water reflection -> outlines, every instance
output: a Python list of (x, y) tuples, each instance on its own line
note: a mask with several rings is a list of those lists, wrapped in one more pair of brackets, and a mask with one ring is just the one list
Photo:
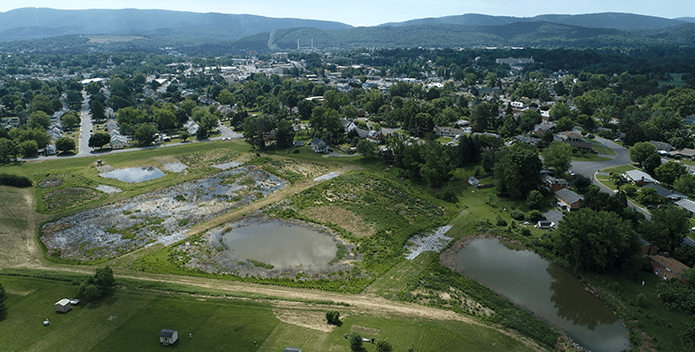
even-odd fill
[(618, 318), (605, 306), (596, 298), (584, 290), (582, 285), (577, 279), (573, 277), (562, 268), (556, 265), (549, 265), (546, 269), (547, 273), (551, 276), (552, 280), (550, 287), (552, 294), (550, 298), (557, 310), (556, 314), (560, 317), (572, 322), (574, 324), (583, 326), (592, 331), (601, 324), (610, 325), (618, 321)]
[(576, 341), (592, 350), (609, 352), (620, 351), (629, 348), (626, 329), (608, 307), (597, 298), (585, 290), (576, 277), (532, 252), (494, 239), (476, 239), (457, 253), (456, 262), (457, 270), (463, 269), (464, 275), (477, 281), (501, 294), (515, 304), (519, 305), (551, 324), (564, 330)]
[(100, 174), (101, 177), (116, 179), (122, 181), (130, 183), (135, 183), (147, 181), (159, 178), (165, 175), (162, 171), (157, 168), (153, 167), (141, 167), (137, 168), (129, 168), (119, 169), (112, 171)]

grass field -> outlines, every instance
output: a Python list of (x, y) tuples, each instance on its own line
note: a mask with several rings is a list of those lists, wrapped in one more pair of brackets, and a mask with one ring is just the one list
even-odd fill
[[(70, 283), (33, 278), (6, 276), (2, 275), (0, 281), (9, 294), (7, 316), (0, 319), (0, 350), (74, 351), (162, 351), (157, 338), (159, 331), (164, 328), (179, 330), (180, 342), (168, 348), (184, 351), (280, 351), (287, 346), (299, 347), (306, 351), (349, 351), (349, 345), (342, 335), (355, 330), (364, 336), (389, 341), (396, 351), (404, 351), (411, 347), (418, 351), (533, 351), (519, 341), (490, 327), (457, 321), (435, 320), (402, 316), (376, 316), (366, 311), (345, 307), (329, 307), (273, 301), (259, 302), (151, 291), (120, 287), (97, 303), (81, 304), (64, 314), (55, 313), (54, 303), (62, 298), (73, 297), (75, 286)], [(342, 326), (336, 327), (325, 325), (325, 311), (336, 309), (342, 312)], [(364, 351), (374, 351), (376, 346), (366, 343)], [(51, 321), (51, 326), (43, 327), (42, 321), (47, 318)]]
[(593, 141), (592, 142), (592, 148), (596, 150), (599, 154), (608, 155), (616, 155), (615, 151), (611, 148), (607, 147), (603, 144)]

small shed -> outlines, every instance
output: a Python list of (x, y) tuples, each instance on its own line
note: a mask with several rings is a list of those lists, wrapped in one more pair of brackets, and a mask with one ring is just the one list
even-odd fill
[(472, 176), (468, 179), (469, 186), (470, 185), (476, 188), (477, 189), (479, 185), (479, 180), (476, 178)]
[(160, 342), (161, 345), (166, 346), (173, 344), (178, 340), (178, 334), (177, 330), (166, 329), (162, 329), (159, 334), (159, 338)]
[(66, 298), (62, 299), (56, 303), (55, 302), (56, 312), (61, 313), (65, 313), (71, 310), (72, 308), (72, 304), (70, 300)]

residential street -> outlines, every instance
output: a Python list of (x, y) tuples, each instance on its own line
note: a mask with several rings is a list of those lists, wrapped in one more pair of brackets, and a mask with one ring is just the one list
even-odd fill
[(79, 151), (77, 154), (79, 156), (87, 156), (91, 154), (91, 149), (89, 146), (89, 141), (91, 134), (92, 126), (90, 110), (89, 104), (90, 98), (86, 91), (82, 90), (83, 100), (81, 114), (80, 134), (78, 147)]

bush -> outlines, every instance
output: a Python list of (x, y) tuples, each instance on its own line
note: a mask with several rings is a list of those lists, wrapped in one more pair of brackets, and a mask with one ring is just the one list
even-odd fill
[(378, 343), (377, 341), (376, 348), (377, 352), (392, 352), (392, 347), (389, 342), (383, 341), (379, 341)]
[(338, 311), (330, 311), (326, 313), (326, 315), (327, 323), (330, 324), (335, 325), (339, 325), (340, 323), (340, 318), (339, 320), (340, 314)]
[(522, 221), (525, 219), (525, 215), (522, 211), (518, 210), (512, 210), (510, 213), (511, 218), (512, 218), (515, 220)]
[(292, 153), (297, 154), (301, 153), (300, 152), (300, 150), (298, 149), (294, 149)]
[(441, 191), (436, 194), (436, 197), (445, 201), (452, 203), (457, 203), (458, 201), (458, 197), (453, 187), (449, 186), (444, 186)]
[(523, 227), (520, 232), (523, 236), (531, 236), (531, 232), (529, 228)]
[(349, 336), (349, 340), (351, 351), (355, 352), (360, 350), (361, 348), (362, 350), (362, 343), (363, 345), (362, 337), (359, 333), (355, 332), (351, 332)]
[(647, 301), (646, 297), (644, 293), (641, 293), (637, 295), (636, 300), (636, 304), (640, 307), (646, 308), (647, 302)]
[(538, 209), (540, 206), (544, 198), (542, 194), (537, 190), (532, 190), (528, 195), (526, 199), (526, 204), (529, 208), (534, 209)]
[(538, 210), (534, 210), (530, 212), (527, 218), (530, 221), (534, 223), (539, 221), (543, 218), (543, 214), (539, 211)]
[(498, 216), (496, 220), (496, 225), (502, 227), (507, 226), (507, 224), (506, 220), (505, 220), (499, 216)]
[(33, 184), (31, 180), (27, 177), (10, 174), (0, 173), (0, 185), (12, 186), (17, 187), (31, 187)]

